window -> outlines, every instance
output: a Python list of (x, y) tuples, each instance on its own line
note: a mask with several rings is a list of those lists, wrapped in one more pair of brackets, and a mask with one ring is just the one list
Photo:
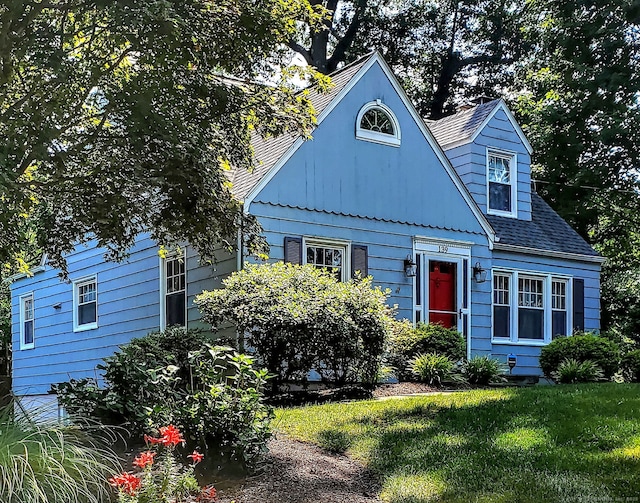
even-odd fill
[(544, 305), (543, 279), (528, 277), (518, 277), (518, 339), (544, 340)]
[(400, 131), (398, 121), (390, 108), (381, 103), (381, 99), (368, 103), (361, 109), (357, 117), (356, 124), (356, 137), (363, 140), (386, 144), (396, 146), (400, 146)]
[(492, 334), (495, 342), (542, 344), (550, 342), (554, 336), (568, 334), (571, 321), (569, 306), (571, 305), (569, 283), (568, 279), (533, 273), (514, 271), (493, 271), (493, 309)]
[(510, 328), (510, 311), (511, 307), (510, 282), (511, 279), (509, 275), (499, 274), (494, 274), (493, 279), (494, 286), (493, 299), (493, 310), (494, 314), (493, 333), (494, 338), (510, 338), (511, 331)]
[(552, 284), (552, 338), (556, 338), (558, 336), (565, 336), (568, 334), (567, 329), (567, 286), (568, 282), (565, 280), (561, 280), (553, 279)]
[(347, 253), (347, 249), (346, 245), (307, 241), (305, 244), (305, 254), (304, 259), (306, 264), (312, 264), (318, 267), (326, 269), (332, 272), (339, 281), (346, 281), (347, 275), (345, 260)]
[(174, 325), (186, 326), (186, 276), (185, 257), (183, 252), (182, 254), (167, 257), (161, 261), (162, 272), (161, 277), (162, 306), (161, 319), (161, 329)]
[(73, 283), (74, 287), (74, 331), (88, 330), (97, 328), (97, 279), (95, 275), (91, 277), (77, 280)]
[(20, 297), (20, 349), (31, 349), (35, 347), (34, 334), (34, 307), (33, 294), (31, 293)]
[(488, 212), (498, 214), (509, 216), (515, 216), (516, 194), (515, 195), (516, 179), (516, 172), (513, 168), (516, 164), (514, 155), (512, 154), (488, 151), (487, 156), (488, 182)]

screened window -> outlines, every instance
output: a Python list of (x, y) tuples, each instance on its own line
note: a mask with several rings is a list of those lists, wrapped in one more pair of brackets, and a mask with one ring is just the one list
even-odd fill
[(93, 277), (79, 280), (74, 283), (74, 330), (81, 330), (97, 328), (97, 280), (94, 275)]
[(332, 272), (339, 281), (345, 281), (346, 277), (345, 264), (346, 246), (324, 244), (320, 243), (307, 243), (306, 248), (305, 263), (314, 265), (320, 268), (326, 269)]
[(34, 347), (34, 308), (33, 293), (25, 296), (21, 297), (21, 320), (20, 324), (21, 332), (21, 349), (30, 349)]
[(493, 152), (488, 152), (488, 188), (489, 192), (488, 205), (490, 211), (495, 211), (505, 213), (512, 213), (513, 209), (512, 193), (513, 183), (513, 179), (512, 166), (514, 157), (510, 155)]
[(164, 262), (165, 304), (165, 327), (173, 325), (186, 326), (186, 269), (183, 255), (166, 258)]

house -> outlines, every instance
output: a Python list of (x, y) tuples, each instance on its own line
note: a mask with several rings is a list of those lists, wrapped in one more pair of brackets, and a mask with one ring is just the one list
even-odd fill
[[(291, 136), (256, 140), (254, 146), (259, 163), (253, 172), (237, 171), (230, 174), (236, 196), (243, 201), (245, 212), (257, 216), (270, 247), (270, 259), (330, 267), (345, 281), (357, 270), (373, 276), (375, 283), (391, 290), (390, 304), (398, 304), (398, 316), (415, 322), (430, 321), (457, 328), (466, 337), (468, 355), (487, 354), (504, 360), (512, 353), (518, 356), (514, 374), (539, 374), (539, 349), (558, 335), (569, 335), (576, 329), (599, 330), (600, 256), (531, 189), (530, 144), (503, 101), (497, 100), (477, 105), (441, 120), (427, 123), (418, 114), (383, 59), (374, 53), (333, 74), (334, 88), (327, 94), (312, 94), (319, 121), (310, 142)], [(183, 256), (159, 258), (157, 244), (142, 235), (125, 263), (105, 263), (102, 251), (91, 244), (79, 246), (68, 258), (70, 282), (61, 282), (56, 271), (43, 264), (31, 277), (16, 278), (12, 286), (14, 392), (41, 402), (56, 400), (47, 394), (51, 384), (96, 373), (96, 364), (130, 339), (172, 324), (201, 325), (192, 299), (202, 290), (219, 287), (223, 278), (252, 258), (236, 253), (223, 255), (215, 266), (200, 265), (194, 249), (186, 245)]]

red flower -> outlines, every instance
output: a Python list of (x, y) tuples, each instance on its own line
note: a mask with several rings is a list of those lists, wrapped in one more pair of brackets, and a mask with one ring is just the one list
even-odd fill
[(152, 465), (155, 457), (156, 453), (149, 451), (144, 451), (133, 460), (133, 465), (140, 468), (144, 468), (148, 465)]
[(150, 444), (158, 444), (162, 443), (162, 439), (156, 438), (145, 434), (144, 436), (144, 440), (147, 445)]
[(124, 492), (129, 495), (133, 495), (140, 486), (141, 480), (135, 476), (127, 472), (111, 477), (108, 482), (112, 485), (116, 487)]
[(212, 486), (208, 486), (203, 488), (198, 496), (197, 495), (196, 501), (205, 503), (207, 502), (211, 502), (215, 501), (217, 494), (216, 489)]
[(166, 446), (174, 446), (185, 442), (185, 441), (180, 432), (174, 425), (170, 425), (166, 427), (162, 427), (159, 429), (161, 434), (160, 443)]
[(204, 455), (194, 450), (192, 454), (188, 455), (187, 457), (192, 459), (194, 464), (199, 464), (197, 463), (201, 462), (204, 457)]

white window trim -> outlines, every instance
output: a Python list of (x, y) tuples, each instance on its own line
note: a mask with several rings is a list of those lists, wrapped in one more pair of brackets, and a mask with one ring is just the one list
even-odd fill
[(342, 276), (341, 281), (344, 282), (348, 281), (351, 276), (351, 243), (347, 241), (323, 238), (319, 237), (303, 237), (302, 250), (302, 263), (307, 265), (307, 246), (329, 247), (340, 248), (344, 249), (343, 259)]
[[(489, 147), (486, 150), (485, 168), (486, 178), (486, 196), (487, 214), (516, 218), (518, 217), (518, 197), (517, 190), (518, 182), (517, 178), (518, 168), (518, 163), (517, 154), (518, 153)], [(489, 158), (491, 154), (502, 157), (508, 157), (511, 159), (510, 166), (511, 211), (503, 211), (490, 208), (490, 196), (489, 189), (490, 185), (489, 176)]]
[[(388, 106), (382, 103), (380, 99), (367, 103), (361, 108), (357, 116), (356, 123), (356, 138), (362, 140), (392, 146), (400, 146), (401, 142), (401, 132), (399, 123), (395, 115)], [(360, 128), (362, 118), (366, 112), (375, 108), (380, 109), (386, 113), (392, 122), (394, 128), (395, 134), (391, 135)]]
[[(159, 286), (160, 300), (160, 316), (159, 323), (160, 331), (164, 331), (167, 327), (166, 320), (166, 296), (167, 292), (166, 285), (166, 260), (175, 258), (179, 255), (176, 253), (170, 253), (163, 257), (159, 257), (159, 267), (160, 275), (159, 273), (160, 282)], [(188, 297), (187, 292), (188, 282), (186, 262), (187, 259), (186, 254), (186, 246), (182, 250), (182, 259), (185, 264), (185, 329), (188, 324)]]
[[(73, 331), (78, 332), (96, 329), (98, 328), (98, 283), (97, 274), (87, 276), (77, 279), (72, 282), (73, 288)], [(79, 325), (78, 315), (79, 299), (79, 287), (90, 282), (95, 282), (96, 288), (96, 320), (95, 322)]]
[[(24, 294), (19, 297), (20, 307), (20, 350), (26, 350), (33, 349), (35, 346), (35, 307), (33, 291), (28, 293)], [(33, 342), (29, 344), (25, 343), (24, 323), (28, 320), (25, 319), (25, 301), (31, 300), (32, 304), (33, 318), (32, 317), (33, 325), (32, 331), (33, 335)]]
[[(572, 276), (561, 274), (548, 273), (511, 269), (493, 268), (491, 279), (491, 341), (495, 344), (529, 346), (545, 346), (552, 341), (552, 280), (566, 281), (566, 311), (567, 315), (566, 330), (567, 335), (572, 334), (573, 320), (573, 305)], [(518, 338), (518, 288), (519, 278), (543, 279), (544, 329), (544, 340)], [(510, 289), (509, 293), (510, 303), (510, 338), (497, 338), (493, 336), (494, 318), (494, 299), (493, 278), (496, 275), (510, 276)]]

